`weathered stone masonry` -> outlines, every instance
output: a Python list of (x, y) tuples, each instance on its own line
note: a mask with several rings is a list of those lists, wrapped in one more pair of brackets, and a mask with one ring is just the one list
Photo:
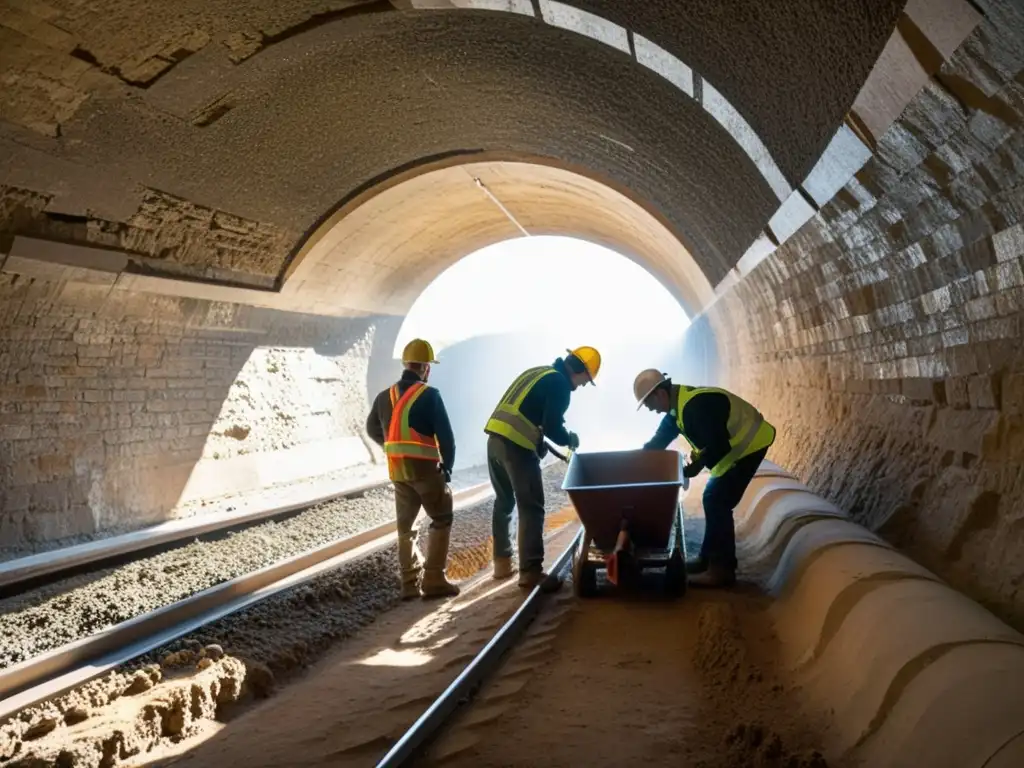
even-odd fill
[(275, 284), (296, 233), (206, 207), (151, 189), (142, 190), (135, 210), (123, 221), (111, 221), (95, 216), (73, 216), (48, 212), (54, 196), (22, 188), (0, 184), (0, 253), (8, 252), (14, 233), (54, 240), (122, 250), (128, 253), (137, 270), (152, 274), (199, 277), (244, 286), (267, 288)]
[(987, 18), (921, 92), (879, 142), (875, 156), (818, 215), (713, 307), (691, 333), (698, 338), (712, 328), (722, 367), (720, 380), (752, 399), (781, 430), (771, 458), (807, 477), (813, 486), (1019, 627), (1024, 626), (1024, 399), (1024, 145), (1024, 15), (1008, 3), (982, 3)]
[[(307, 442), (359, 437), (369, 378), (376, 376), (368, 360), (382, 348), (389, 359), (397, 326), (391, 318), (338, 319), (272, 311), (232, 304), (154, 296), (78, 283), (48, 283), (3, 274), (0, 289), (0, 545), (86, 534), (119, 526), (139, 527), (171, 515), (198, 461), (225, 460), (242, 452), (276, 451)], [(302, 359), (317, 359), (323, 368), (304, 376)], [(245, 413), (232, 412), (231, 404), (244, 397)], [(257, 361), (263, 370), (245, 368), (248, 361)]]

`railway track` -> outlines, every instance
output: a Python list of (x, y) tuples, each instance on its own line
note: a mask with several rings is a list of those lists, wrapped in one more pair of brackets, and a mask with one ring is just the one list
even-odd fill
[(322, 495), (310, 500), (279, 505), (263, 509), (239, 512), (230, 512), (171, 521), (137, 531), (0, 562), (0, 600), (72, 576), (125, 563), (137, 558), (158, 553), (200, 536), (223, 535), (243, 529), (256, 523), (280, 519), (327, 502), (357, 498), (373, 491), (387, 488), (391, 483), (385, 481), (359, 484), (336, 493)]
[[(390, 480), (381, 480), (356, 484), (336, 491), (300, 501), (284, 503), (264, 508), (225, 512), (173, 520), (140, 530), (0, 562), (0, 600), (51, 583), (77, 575), (122, 564), (138, 558), (163, 552), (199, 537), (224, 536), (262, 522), (281, 520), (322, 504), (359, 498), (375, 491), (391, 488)], [(454, 485), (456, 493), (484, 484), (473, 482), (462, 486)]]
[[(393, 521), (326, 544), (210, 587), (183, 599), (0, 670), (0, 722), (22, 710), (65, 693), (203, 626), (314, 579), (319, 575), (366, 557), (387, 547), (397, 539)], [(454, 493), (456, 509), (464, 509), (490, 496), (490, 484), (480, 483)], [(347, 491), (340, 497), (345, 498), (382, 485), (376, 484), (360, 490)], [(51, 567), (47, 575), (52, 577), (62, 571)], [(73, 557), (72, 570), (84, 564)], [(95, 566), (101, 559), (97, 557), (90, 562)], [(194, 528), (186, 536), (195, 537)]]
[[(1019, 680), (1024, 680), (1024, 638), (902, 556), (780, 468), (764, 465), (737, 511), (737, 537), (756, 589), (688, 595), (685, 610), (650, 602), (622, 600), (579, 604), (569, 622), (565, 599), (541, 620), (537, 632), (527, 630), (542, 608), (544, 596), (536, 589), (376, 764), (380, 768), (435, 764), (460, 765), (604, 764), (787, 765), (808, 768), (834, 766), (1019, 766), (1024, 757)], [(579, 531), (553, 568), (566, 569), (583, 537)], [(965, 699), (985, 712), (957, 706)]]
[[(498, 667), (507, 653), (512, 649), (542, 608), (546, 596), (539, 586), (533, 589), (514, 613), (497, 631), (491, 639), (458, 676), (416, 721), (377, 764), (377, 768), (403, 768), (412, 764), (461, 707), (465, 706), (483, 683)], [(574, 552), (579, 546), (583, 533), (581, 528), (551, 566), (549, 573), (563, 575), (569, 570)]]
[[(865, 530), (776, 466), (764, 466), (736, 512), (741, 558), (757, 588), (712, 594), (691, 593), (681, 606), (620, 599), (577, 602), (565, 591), (552, 597), (535, 590), (523, 600), (515, 590), (488, 583), (486, 571), (465, 587), (463, 596), (436, 609), (417, 603), (392, 612), (377, 629), (352, 641), (319, 673), (242, 715), (206, 744), (182, 744), (184, 766), (206, 768), (238, 760), (252, 766), (303, 765), (408, 766), (440, 756), (449, 764), (534, 765), (540, 755), (553, 765), (618, 764), (657, 760), (706, 766), (784, 764), (812, 768), (860, 764), (891, 768), (907, 766), (1018, 765), (1024, 749), (1019, 720), (1024, 661), (1022, 637)], [(557, 556), (550, 570), (564, 573), (580, 540), (580, 531), (564, 526), (550, 531)], [(320, 563), (323, 571), (357, 559), (385, 545), (369, 532), (350, 549)], [(285, 590), (307, 576), (303, 570), (266, 588)], [(133, 649), (136, 654), (157, 636), (149, 634)], [(963, 699), (973, 703), (969, 709), (954, 706)]]

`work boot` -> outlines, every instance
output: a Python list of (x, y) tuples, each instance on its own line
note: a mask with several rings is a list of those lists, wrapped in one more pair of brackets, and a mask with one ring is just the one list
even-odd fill
[(451, 528), (430, 528), (427, 545), (427, 553), (420, 590), (424, 599), (457, 596), (460, 592), (460, 588), (447, 580), (445, 573)]
[(502, 580), (507, 579), (514, 575), (514, 571), (511, 557), (494, 557), (493, 578), (496, 580)]
[(715, 563), (710, 563), (705, 571), (690, 576), (687, 581), (689, 586), (701, 588), (728, 588), (733, 586), (736, 581), (735, 571)]
[(706, 559), (702, 557), (696, 557), (698, 558), (687, 559), (685, 565), (686, 574), (697, 574), (704, 573), (708, 568), (708, 563)]
[(563, 580), (556, 575), (551, 575), (541, 570), (520, 571), (518, 583), (519, 587), (532, 590), (536, 586), (540, 585), (542, 593), (552, 593), (557, 591), (562, 587)]
[(401, 600), (406, 601), (416, 599), (422, 596), (418, 582), (407, 583), (403, 582), (401, 585), (401, 593), (400, 591)]
[(417, 534), (415, 530), (404, 534), (399, 534), (398, 541), (398, 556), (400, 569), (401, 587), (401, 600), (407, 600), (417, 598), (421, 596), (419, 584), (422, 570), (422, 557), (416, 542)]

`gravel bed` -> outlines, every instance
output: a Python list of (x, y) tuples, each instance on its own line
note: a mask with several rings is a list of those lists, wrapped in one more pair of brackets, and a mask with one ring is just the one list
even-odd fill
[[(24, 737), (44, 721), (57, 723), (60, 730), (71, 713), (95, 711), (140, 687), (147, 688), (144, 678), (174, 678), (204, 667), (207, 648), (216, 648), (216, 654), (239, 660), (244, 666), (244, 692), (259, 698), (270, 695), (279, 685), (298, 674), (337, 643), (353, 635), (399, 602), (396, 546), (391, 546), (220, 620), (191, 635), (137, 659), (128, 666), (54, 700), (25, 711), (0, 725), (0, 763), (17, 753), (15, 764), (38, 766), (61, 765), (45, 740), (31, 741)], [(490, 499), (456, 512), (448, 568), (451, 576), (477, 562), (480, 550), (489, 551), (491, 503)], [(559, 465), (545, 469), (546, 506), (550, 514), (569, 503), (559, 487), (565, 470)], [(427, 521), (421, 526), (421, 536), (426, 536)], [(88, 737), (102, 740), (103, 732)], [(89, 762), (67, 762), (75, 767)]]
[[(162, 662), (167, 653), (198, 645), (219, 644), (228, 655), (244, 659), (250, 668), (255, 667), (275, 679), (302, 667), (334, 642), (349, 636), (375, 619), (380, 613), (396, 604), (399, 598), (397, 547), (391, 546), (297, 587), (209, 625), (195, 635), (158, 650), (137, 662), (141, 664)], [(482, 546), (490, 547), (492, 503), (490, 499), (455, 512), (449, 555), (449, 576), (456, 579), (455, 572), (466, 570), (463, 561)], [(552, 467), (545, 472), (545, 503), (550, 513), (568, 504), (567, 496), (559, 489), (564, 471), (561, 467)], [(429, 521), (423, 520), (420, 525), (421, 546), (426, 537)]]
[(77, 576), (0, 601), (0, 637), (5, 638), (0, 651), (0, 669), (177, 601), (217, 584), (393, 519), (393, 491), (381, 488), (359, 497), (325, 503), (281, 522), (269, 521), (213, 541), (197, 541), (179, 548), (121, 566)]
[[(5, 638), (0, 651), (0, 669), (185, 598), (209, 587), (393, 519), (394, 513), (393, 491), (389, 488), (371, 491), (361, 497), (328, 502), (281, 522), (269, 521), (209, 542), (198, 540), (176, 549), (117, 567), (76, 576), (0, 601), (0, 637)], [(452, 570), (452, 576), (460, 579), (479, 569), (489, 560), (489, 551), (480, 548), (490, 537), (490, 501), (468, 510), (458, 512), (452, 536), (452, 549), (469, 548), (476, 554)], [(548, 482), (552, 505), (564, 503), (559, 477)], [(481, 480), (464, 472), (454, 487), (467, 487)]]
[[(138, 526), (123, 524), (90, 534), (84, 534), (39, 542), (23, 542), (16, 545), (0, 546), (0, 563), (20, 558), (102, 540), (141, 530)], [(205, 514), (231, 512), (235, 512), (239, 502), (233, 497), (208, 503), (204, 502), (194, 504), (172, 519), (177, 520), (189, 518), (201, 517)], [(489, 480), (486, 466), (479, 466), (460, 469), (454, 473), (451, 485), (457, 491)], [(359, 472), (339, 473), (350, 483), (367, 482), (373, 480), (366, 471)], [(291, 482), (282, 486), (274, 486), (273, 490), (279, 490), (285, 486), (299, 485)], [(247, 493), (242, 496), (252, 496)]]

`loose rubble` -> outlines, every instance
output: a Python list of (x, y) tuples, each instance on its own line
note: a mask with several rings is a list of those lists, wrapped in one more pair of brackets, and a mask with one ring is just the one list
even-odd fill
[(204, 723), (216, 719), (222, 708), (237, 701), (241, 695), (246, 674), (245, 666), (237, 659), (226, 657), (201, 668), (195, 668), (186, 676), (167, 681), (157, 687), (154, 678), (159, 678), (159, 668), (107, 675), (61, 698), (20, 714), (0, 727), (0, 763), (9, 768), (105, 768), (117, 765), (146, 752), (165, 740), (180, 740), (198, 732)]

